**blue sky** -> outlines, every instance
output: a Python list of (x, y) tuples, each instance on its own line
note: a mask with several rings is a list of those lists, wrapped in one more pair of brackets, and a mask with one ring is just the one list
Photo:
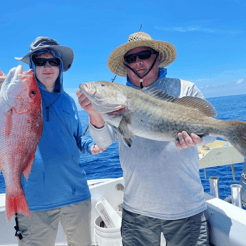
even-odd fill
[[(101, 80), (111, 81), (114, 76), (107, 68), (106, 61), (113, 49), (126, 42), (130, 34), (137, 32), (142, 24), (141, 31), (149, 33), (153, 39), (167, 41), (173, 44), (177, 50), (177, 56), (176, 61), (167, 67), (168, 71), (168, 76), (192, 81), (199, 87), (206, 97), (221, 96), (235, 94), (246, 94), (246, 4), (244, 0), (188, 0), (184, 1), (178, 0), (141, 0), (131, 1), (127, 0), (81, 1), (46, 0), (40, 1), (16, 1), (10, 0), (1, 2), (0, 27), (0, 68), (6, 75), (11, 68), (22, 63), (13, 59), (15, 56), (20, 57), (28, 53), (30, 43), (38, 36), (48, 36), (54, 38), (62, 45), (71, 47), (75, 53), (75, 58), (72, 68), (64, 74), (64, 84), (65, 90), (74, 96), (79, 84), (83, 82)], [(114, 82), (124, 83), (124, 78), (118, 76)], [(24, 70), (29, 70), (28, 65), (23, 65)]]

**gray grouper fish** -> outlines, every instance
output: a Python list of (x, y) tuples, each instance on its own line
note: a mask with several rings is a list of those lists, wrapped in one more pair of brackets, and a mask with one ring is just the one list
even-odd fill
[(246, 122), (234, 120), (232, 121), (224, 121), (213, 118), (217, 115), (215, 108), (207, 101), (196, 97), (187, 96), (180, 98), (174, 98), (164, 92), (153, 89), (146, 88), (139, 90), (120, 84), (102, 81), (96, 81), (94, 82), (88, 82), (79, 86), (81, 91), (89, 98), (93, 106), (100, 114), (104, 120), (115, 127), (122, 136), (128, 146), (130, 146), (135, 135), (149, 139), (161, 141), (175, 141), (179, 132), (185, 131), (189, 134), (194, 133), (201, 137), (208, 135), (213, 136), (220, 137), (230, 142), (242, 155), (246, 157)]

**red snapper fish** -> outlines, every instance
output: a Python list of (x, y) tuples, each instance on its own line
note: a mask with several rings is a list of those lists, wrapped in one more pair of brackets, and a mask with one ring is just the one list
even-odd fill
[(19, 66), (10, 70), (2, 86), (0, 93), (0, 170), (2, 170), (5, 179), (6, 189), (6, 218), (8, 222), (15, 213), (20, 213), (30, 218), (30, 212), (21, 183), (22, 172), (27, 180), (31, 171), (36, 151), (42, 132), (43, 123), (42, 114), (41, 95), (32, 69), (27, 72), (23, 72), (22, 66)]

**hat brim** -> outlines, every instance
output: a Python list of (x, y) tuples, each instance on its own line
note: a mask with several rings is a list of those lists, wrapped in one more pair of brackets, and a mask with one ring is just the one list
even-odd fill
[(134, 48), (144, 46), (149, 47), (157, 51), (162, 54), (162, 59), (159, 64), (159, 67), (165, 67), (171, 64), (176, 58), (177, 54), (176, 49), (171, 43), (163, 41), (153, 40), (139, 40), (137, 41), (129, 42), (122, 45), (113, 50), (108, 59), (107, 64), (108, 67), (110, 71), (116, 75), (123, 77), (126, 77), (127, 73), (127, 70), (124, 64), (124, 56), (126, 53)]
[(72, 49), (70, 47), (57, 45), (44, 45), (44, 46), (37, 48), (33, 51), (30, 52), (23, 57), (15, 57), (15, 59), (23, 62), (29, 65), (31, 55), (37, 51), (49, 48), (54, 50), (58, 52), (63, 63), (63, 72), (66, 72), (71, 66), (73, 62), (74, 58), (74, 53)]

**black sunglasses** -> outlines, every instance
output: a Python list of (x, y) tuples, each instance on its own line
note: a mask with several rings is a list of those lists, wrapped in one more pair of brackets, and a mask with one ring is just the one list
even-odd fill
[(51, 67), (52, 66), (59, 66), (60, 64), (60, 59), (56, 58), (48, 58), (50, 59), (42, 58), (33, 58), (33, 61), (36, 66), (45, 66), (48, 61)]
[(152, 54), (158, 54), (158, 52), (153, 50), (146, 50), (136, 53), (128, 55), (125, 55), (124, 58), (125, 62), (129, 64), (132, 63), (136, 62), (136, 59), (137, 57), (142, 60), (145, 60), (150, 58)]

